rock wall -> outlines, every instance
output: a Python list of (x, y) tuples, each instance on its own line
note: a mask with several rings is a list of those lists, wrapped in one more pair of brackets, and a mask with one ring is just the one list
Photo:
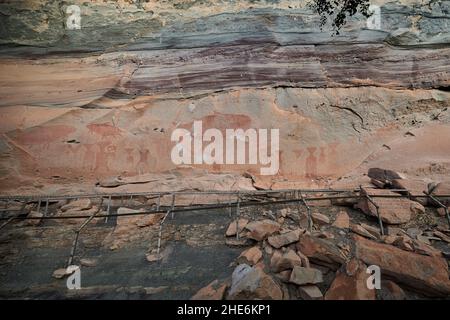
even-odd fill
[[(175, 128), (191, 128), (194, 121), (202, 120), (204, 128), (216, 128), (223, 131), (228, 128), (280, 128), (280, 168), (277, 175), (265, 178), (274, 181), (294, 181), (305, 187), (328, 185), (358, 176), (369, 166), (380, 164), (416, 175), (448, 175), (447, 166), (450, 162), (449, 124), (450, 80), (450, 1), (373, 1), (381, 7), (382, 30), (371, 30), (366, 27), (366, 19), (359, 15), (352, 17), (338, 36), (326, 27), (320, 31), (319, 17), (311, 12), (304, 1), (195, 1), (71, 1), (9, 1), (0, 3), (0, 131), (0, 174), (2, 189), (16, 188), (29, 179), (51, 180), (55, 176), (64, 177), (65, 181), (90, 181), (116, 175), (128, 176), (185, 169), (171, 162), (171, 134)], [(259, 174), (260, 165), (215, 165), (191, 165), (211, 173)], [(73, 3), (81, 8), (81, 30), (66, 29), (66, 8)]]

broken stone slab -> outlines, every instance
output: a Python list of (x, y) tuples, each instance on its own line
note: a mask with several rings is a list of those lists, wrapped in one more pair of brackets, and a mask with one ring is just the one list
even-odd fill
[(297, 290), (299, 297), (304, 300), (321, 300), (323, 299), (323, 295), (319, 288), (315, 285), (304, 285), (298, 287)]
[(367, 285), (367, 280), (370, 275), (366, 272), (367, 268), (365, 264), (356, 259), (351, 259), (342, 269), (337, 272), (334, 280), (325, 295), (325, 300), (376, 300), (376, 290), (369, 289)]
[(261, 250), (257, 247), (255, 246), (243, 251), (237, 259), (237, 263), (240, 264), (246, 264), (252, 266), (258, 263), (258, 261), (262, 258), (262, 254)]
[(64, 211), (75, 210), (87, 210), (92, 208), (92, 204), (90, 199), (88, 198), (84, 198), (80, 199), (74, 200), (65, 205), (64, 204), (61, 208), (61, 211), (66, 212)]
[(364, 228), (361, 225), (353, 224), (351, 226), (351, 231), (357, 234), (365, 237), (370, 239), (377, 240), (377, 238)]
[(279, 235), (275, 235), (268, 237), (267, 242), (273, 247), (278, 249), (282, 247), (298, 241), (300, 234), (305, 231), (297, 228), (296, 230), (290, 231)]
[(425, 212), (425, 207), (419, 203), (414, 201), (411, 204), (411, 209), (412, 213), (417, 214), (424, 214)]
[(306, 213), (302, 212), (298, 214), (298, 226), (303, 229), (307, 229), (309, 225), (308, 221), (308, 217)]
[(248, 265), (244, 264), (242, 264), (237, 266), (236, 266), (232, 273), (231, 283), (231, 287), (235, 286), (238, 283), (252, 270), (252, 267)]
[(404, 235), (405, 233), (402, 228), (391, 226), (387, 226), (386, 229), (388, 235), (394, 235), (392, 236), (400, 235)]
[(433, 233), (435, 236), (448, 243), (450, 243), (450, 236), (448, 236), (442, 232), (438, 231), (434, 231)]
[(432, 237), (421, 235), (417, 235), (416, 238), (418, 242), (419, 240), (419, 242), (424, 244), (431, 245), (431, 241), (429, 240), (440, 240), (438, 241), (442, 240), (436, 237)]
[(217, 279), (212, 282), (206, 286), (202, 288), (195, 294), (191, 297), (191, 300), (221, 300), (224, 298), (225, 292), (227, 288), (227, 284), (226, 283), (220, 284), (218, 280)]
[(329, 217), (323, 214), (317, 212), (313, 212), (311, 215), (311, 217), (314, 223), (320, 226), (323, 225), (327, 225), (331, 222), (330, 221)]
[(278, 223), (268, 219), (264, 219), (266, 220), (253, 221), (247, 224), (245, 227), (249, 232), (247, 235), (248, 238), (253, 239), (257, 241), (261, 241), (263, 240), (274, 233), (280, 230), (280, 226)]
[(393, 243), (393, 245), (403, 250), (409, 251), (412, 252), (414, 251), (414, 248), (412, 239), (406, 236), (397, 236), (397, 237)]
[[(226, 237), (235, 236), (237, 232), (236, 231), (237, 226), (236, 225), (236, 221), (232, 221), (229, 225), (226, 231)], [(239, 220), (238, 218), (238, 223), (239, 233), (241, 233), (249, 222), (249, 220), (244, 218), (240, 218)]]
[(402, 250), (393, 246), (379, 243), (369, 240), (359, 236), (354, 236), (355, 244), (355, 256), (368, 265), (376, 265), (380, 267), (382, 274), (396, 282), (404, 285), (419, 292), (433, 296), (445, 296), (450, 294), (450, 282), (448, 276), (448, 268), (445, 258), (434, 256), (427, 256)]
[(419, 254), (430, 256), (442, 256), (442, 255), (441, 251), (435, 248), (430, 245), (417, 240), (413, 240), (413, 244), (414, 252), (415, 252)]
[[(424, 195), (424, 191), (428, 191), (428, 184), (427, 182), (423, 180), (405, 179), (394, 179), (392, 182), (392, 188), (397, 189), (404, 189), (408, 191), (406, 192), (402, 192), (402, 194), (420, 195)], [(418, 202), (424, 206), (426, 206), (428, 202), (427, 201), (427, 197), (412, 197), (411, 199)]]
[(408, 235), (409, 236), (413, 239), (417, 239), (418, 236), (422, 235), (423, 232), (420, 229), (416, 228), (408, 228), (406, 231), (406, 232)]
[[(379, 209), (379, 214), (383, 222), (390, 224), (402, 224), (410, 221), (412, 213), (415, 212), (421, 208), (424, 212), (424, 208), (418, 203), (405, 198), (386, 198), (372, 197), (372, 201), (378, 205)], [(365, 198), (362, 198), (355, 207), (359, 209), (369, 216), (377, 217), (377, 212), (375, 206), (370, 201)], [(396, 193), (386, 190), (363, 188), (361, 193), (364, 195), (366, 194), (370, 196), (375, 195), (396, 195)]]
[(302, 262), (301, 259), (294, 250), (290, 249), (289, 249), (284, 252), (285, 253), (280, 253), (280, 251), (275, 251), (271, 258), (271, 262), (270, 263), (271, 269), (275, 272), (279, 272), (292, 269), (296, 266), (302, 266)]
[(389, 186), (389, 184), (385, 182), (377, 180), (372, 178), (371, 180), (370, 178), (370, 183), (376, 187), (382, 189)]
[(275, 280), (260, 268), (251, 267), (244, 264), (240, 264), (234, 269), (232, 276), (232, 283), (227, 298), (231, 300), (263, 299), (264, 300), (281, 300), (283, 297), (283, 292)]
[(331, 225), (337, 228), (344, 229), (348, 229), (350, 226), (350, 219), (346, 211), (340, 211), (336, 216), (336, 218), (333, 224)]
[(360, 223), (361, 227), (362, 227), (374, 236), (379, 239), (381, 235), (380, 230), (378, 226), (377, 227), (369, 225), (365, 223)]
[(331, 241), (325, 239), (321, 239), (310, 235), (304, 234), (300, 238), (296, 245), (297, 250), (307, 256), (310, 262), (328, 267), (336, 271), (346, 260), (346, 255)]
[(391, 245), (397, 240), (398, 236), (396, 235), (384, 235), (386, 236), (382, 236), (381, 239), (384, 243)]
[(289, 282), (299, 285), (315, 284), (322, 283), (323, 281), (323, 276), (321, 271), (317, 269), (311, 268), (302, 267), (298, 266), (294, 266), (291, 275)]

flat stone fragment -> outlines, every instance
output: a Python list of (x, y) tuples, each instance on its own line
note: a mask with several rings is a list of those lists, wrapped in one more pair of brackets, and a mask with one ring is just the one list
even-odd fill
[(359, 236), (355, 236), (355, 251), (356, 257), (360, 259), (368, 265), (377, 265), (381, 268), (381, 272), (398, 283), (401, 283), (422, 293), (434, 296), (445, 296), (450, 294), (450, 282), (448, 274), (448, 267), (445, 259), (438, 256), (428, 256), (406, 251), (393, 246), (379, 243), (365, 239)]
[(289, 282), (299, 285), (314, 284), (315, 284), (323, 282), (323, 278), (322, 273), (320, 270), (312, 268), (308, 268), (296, 266), (294, 266), (291, 275)]
[(365, 237), (371, 239), (375, 240), (378, 238), (376, 237), (360, 225), (354, 224), (352, 224), (351, 227), (351, 231), (357, 234)]
[[(420, 195), (424, 195), (424, 191), (427, 192), (428, 190), (428, 183), (422, 180), (406, 179), (394, 179), (392, 182), (392, 188), (397, 189), (404, 189), (408, 192), (403, 194)], [(426, 207), (427, 203), (427, 197), (412, 197), (411, 199), (418, 202)]]
[(323, 265), (331, 268), (335, 270), (339, 268), (346, 260), (346, 255), (331, 241), (325, 239), (321, 239), (316, 237), (305, 234), (301, 236), (299, 241), (296, 245), (297, 251), (300, 252), (307, 257), (310, 261), (319, 265)]
[[(417, 207), (418, 203), (405, 198), (381, 198), (373, 197), (371, 200), (379, 206), (379, 214), (383, 222), (390, 224), (402, 224), (410, 221), (411, 215)], [(356, 207), (363, 211), (366, 214), (372, 216), (377, 217), (377, 212), (375, 206), (367, 199), (363, 198), (358, 203)], [(374, 195), (398, 195), (388, 190), (363, 188), (363, 194)]]
[(376, 291), (367, 287), (367, 280), (370, 275), (366, 271), (366, 266), (361, 262), (354, 258), (353, 260), (349, 261), (343, 270), (339, 270), (336, 274), (336, 276), (325, 295), (325, 300), (375, 300), (376, 296)]
[(336, 216), (336, 218), (332, 225), (335, 227), (342, 229), (348, 229), (350, 225), (350, 219), (346, 211), (340, 211)]
[(267, 237), (280, 230), (280, 226), (278, 223), (271, 220), (266, 219), (266, 220), (253, 221), (247, 224), (245, 228), (250, 231), (246, 237), (259, 241), (263, 240)]
[(240, 263), (244, 263), (249, 265), (252, 266), (258, 263), (258, 261), (262, 258), (262, 254), (261, 250), (257, 247), (252, 247), (242, 252), (240, 256), (237, 258), (237, 262)]
[(290, 244), (293, 243), (297, 242), (301, 233), (301, 229), (298, 229), (278, 235), (270, 236), (267, 241), (273, 247), (277, 248), (277, 249)]
[(232, 221), (229, 225), (226, 231), (226, 236), (233, 236), (237, 234), (236, 230), (237, 226), (239, 229), (239, 233), (241, 233), (249, 222), (249, 220), (244, 218), (240, 218), (239, 220), (238, 218), (238, 225), (236, 225), (236, 221)]

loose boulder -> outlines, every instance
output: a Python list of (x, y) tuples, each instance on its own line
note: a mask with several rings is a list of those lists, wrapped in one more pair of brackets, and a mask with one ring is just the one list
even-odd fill
[(325, 239), (321, 239), (310, 235), (304, 234), (300, 238), (296, 245), (298, 251), (305, 255), (313, 263), (331, 268), (331, 269), (336, 270), (346, 261), (346, 256), (334, 243), (330, 241)]
[(268, 275), (262, 270), (260, 268), (252, 267), (242, 264), (237, 266), (232, 275), (232, 284), (228, 294), (228, 299), (233, 300), (261, 299), (264, 300), (281, 300), (283, 297), (283, 292), (280, 287), (272, 277)]
[(247, 224), (245, 228), (250, 232), (247, 235), (248, 238), (253, 239), (257, 241), (261, 241), (268, 237), (269, 236), (280, 230), (280, 226), (278, 223), (268, 219), (264, 219), (266, 220), (253, 221)]
[(322, 283), (323, 279), (322, 272), (318, 269), (295, 266), (292, 271), (291, 276), (289, 282), (299, 285), (315, 284)]
[(274, 235), (269, 237), (268, 239), (268, 243), (273, 247), (277, 248), (277, 249), (290, 244), (293, 243), (297, 242), (302, 231), (300, 229), (296, 229), (296, 230), (291, 231), (278, 235)]

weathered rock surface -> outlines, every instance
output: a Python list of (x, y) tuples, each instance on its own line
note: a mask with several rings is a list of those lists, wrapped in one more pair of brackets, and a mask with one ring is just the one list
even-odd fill
[(302, 230), (298, 229), (297, 230), (286, 232), (282, 234), (278, 235), (270, 236), (267, 240), (269, 244), (273, 247), (278, 249), (282, 247), (298, 241), (299, 237), (302, 232)]
[[(411, 218), (411, 215), (418, 204), (406, 198), (389, 198), (373, 197), (371, 200), (379, 206), (378, 212), (382, 221), (391, 224), (400, 224), (408, 222)], [(377, 217), (377, 211), (375, 206), (367, 199), (364, 198), (358, 203), (357, 208), (361, 209), (364, 213), (372, 216)], [(363, 194), (372, 195), (394, 195), (396, 194), (388, 190), (370, 189), (363, 189)]]
[(236, 225), (236, 221), (231, 222), (227, 229), (226, 234), (226, 236), (232, 236), (236, 235), (237, 231), (237, 228), (239, 228), (239, 233), (241, 233), (249, 222), (249, 220), (244, 218), (239, 218)]
[(376, 240), (377, 238), (377, 237), (370, 233), (370, 232), (360, 225), (354, 224), (352, 224), (351, 227), (351, 231), (357, 234), (370, 239)]
[(323, 282), (323, 277), (321, 271), (313, 268), (308, 268), (296, 266), (295, 265), (292, 271), (291, 276), (289, 281), (292, 283), (299, 285), (317, 284)]
[(241, 253), (241, 255), (237, 258), (237, 262), (239, 263), (246, 264), (251, 266), (256, 265), (261, 258), (262, 258), (262, 254), (261, 250), (257, 247), (253, 247), (248, 249)]
[(280, 230), (280, 226), (278, 223), (271, 220), (266, 219), (266, 220), (253, 221), (247, 224), (245, 227), (249, 232), (247, 235), (248, 238), (253, 239), (259, 241), (263, 240), (274, 233)]
[[(172, 0), (154, 1), (73, 0), (81, 9), (81, 29), (68, 31), (66, 10), (69, 3), (62, 1), (6, 1), (0, 2), (0, 193), (17, 194), (129, 193), (133, 192), (199, 190), (240, 190), (333, 187), (353, 188), (371, 181), (377, 186), (407, 189), (411, 193), (431, 192), (435, 195), (449, 194), (450, 132), (450, 64), (449, 5), (447, 1), (381, 0), (383, 22), (381, 31), (368, 28), (360, 13), (351, 18), (340, 35), (319, 29), (320, 17), (312, 13), (304, 1), (205, 0), (201, 1)], [(284, 229), (285, 222), (295, 222), (294, 228), (304, 225), (305, 213), (294, 211), (258, 221), (243, 218), (227, 227), (225, 243), (231, 246), (247, 246), (263, 241), (241, 254), (232, 281), (229, 298), (278, 299), (289, 297), (285, 287), (318, 282), (323, 274), (310, 266), (318, 265), (326, 278), (343, 265), (326, 294), (327, 298), (372, 299), (373, 295), (360, 286), (364, 283), (363, 263), (379, 264), (387, 275), (403, 286), (434, 295), (448, 295), (448, 270), (439, 250), (432, 246), (447, 246), (450, 234), (432, 229), (422, 234), (389, 233), (380, 243), (356, 238), (356, 253), (361, 261), (345, 263), (354, 252), (349, 239), (350, 219), (347, 213), (339, 213), (331, 228), (329, 219), (335, 212), (313, 213), (314, 229), (310, 235)], [(195, 121), (202, 121), (203, 130), (254, 129), (276, 128), (280, 130), (278, 171), (272, 176), (260, 177), (261, 164), (175, 164), (170, 157), (174, 146), (171, 135), (175, 129), (192, 130)], [(109, 229), (102, 245), (115, 250), (156, 230), (163, 214), (117, 217), (117, 225)], [(411, 199), (373, 199), (380, 207), (381, 218), (387, 224), (415, 223), (415, 216), (425, 216), (424, 224), (442, 226), (442, 216), (429, 216), (420, 204), (436, 204), (422, 198)], [(102, 210), (94, 200), (80, 199), (63, 204), (56, 216), (91, 215)], [(184, 205), (235, 201), (227, 195), (180, 196), (175, 205)], [(353, 231), (374, 240), (380, 237), (378, 231), (360, 221), (363, 217), (350, 210)], [(195, 298), (223, 298), (227, 285), (213, 282), (198, 292)], [(297, 287), (300, 297), (319, 300), (323, 294), (315, 285)], [(144, 255), (149, 262), (164, 261), (171, 253), (170, 247), (158, 254), (152, 249)], [(402, 298), (401, 289), (391, 282), (385, 297)], [(367, 215), (376, 216), (373, 205), (364, 200), (358, 205)], [(46, 223), (36, 218), (20, 225), (33, 228)], [(143, 197), (141, 205), (156, 207), (156, 198)], [(333, 203), (352, 206), (356, 199), (335, 199)], [(136, 213), (140, 210), (120, 207), (118, 213)], [(170, 206), (170, 197), (164, 196), (157, 205)], [(370, 190), (366, 192), (392, 194), (390, 190)], [(26, 207), (31, 216), (41, 217), (30, 207)], [(173, 239), (181, 240), (180, 232), (175, 231)], [(145, 288), (131, 288), (130, 292), (142, 292)], [(69, 225), (81, 220), (64, 219)], [(279, 285), (279, 279), (293, 282)], [(38, 232), (27, 230), (26, 237)], [(197, 240), (185, 240), (190, 245)]]
[(401, 283), (422, 293), (445, 296), (450, 294), (450, 281), (448, 275), (448, 267), (445, 259), (435, 256), (427, 256), (405, 251), (390, 245), (382, 244), (356, 236), (355, 238), (356, 246), (356, 256), (368, 265), (378, 265), (381, 269), (381, 273), (399, 283)]
[[(444, 195), (449, 195), (450, 193), (450, 182), (448, 181), (438, 183), (431, 191), (430, 189), (432, 195), (435, 195), (440, 196), (439, 201), (445, 205), (450, 205), (450, 197), (442, 197)], [(430, 199), (429, 201), (434, 204), (437, 205), (434, 201)]]
[(338, 271), (333, 282), (325, 295), (325, 300), (376, 300), (376, 290), (367, 288), (367, 280), (369, 275), (366, 271), (366, 266), (358, 260), (354, 259), (349, 261), (343, 269)]
[[(444, 110), (449, 102), (449, 93), (443, 89), (449, 87), (448, 8), (447, 2), (427, 4), (418, 1), (380, 1), (384, 18), (382, 31), (366, 28), (366, 19), (359, 14), (349, 20), (345, 31), (336, 36), (319, 28), (320, 17), (312, 13), (302, 1), (222, 1), (219, 6), (212, 0), (188, 3), (183, 0), (160, 2), (72, 1), (81, 8), (82, 29), (67, 30), (66, 2), (31, 0), (26, 5), (17, 0), (0, 3), (2, 18), (0, 61), (0, 103), (2, 107), (0, 147), (0, 179), (14, 183), (1, 185), (3, 189), (10, 190), (40, 178), (44, 185), (52, 183), (57, 175), (67, 181), (100, 182), (100, 187), (126, 189), (119, 180), (102, 180), (112, 176), (130, 176), (184, 169), (170, 161), (170, 151), (174, 145), (169, 134), (176, 128), (191, 128), (193, 120), (202, 120), (205, 128), (282, 128), (280, 138), (280, 169), (276, 176), (264, 182), (264, 188), (279, 188), (293, 182), (301, 186), (311, 187), (333, 181), (356, 170), (362, 164), (373, 167), (372, 162), (385, 169), (386, 161), (373, 161), (381, 151), (390, 162), (425, 173), (429, 166), (446, 162), (449, 147), (440, 138), (425, 144), (420, 131), (429, 130), (445, 137), (449, 130), (449, 116)], [(191, 167), (212, 172), (259, 173), (260, 165), (219, 165), (212, 166), (197, 164)], [(414, 146), (414, 166), (398, 161), (396, 155), (405, 153), (395, 147), (401, 144)]]
[(296, 266), (303, 266), (302, 261), (300, 257), (298, 256), (294, 250), (289, 249), (285, 252), (283, 253), (278, 252), (280, 251), (275, 251), (271, 258), (270, 265), (272, 270), (277, 273), (280, 272), (287, 270), (291, 270)]
[(336, 216), (336, 218), (334, 222), (333, 221), (333, 226), (339, 228), (344, 229), (348, 229), (350, 226), (350, 219), (348, 215), (345, 211), (340, 211)]
[(314, 223), (320, 225), (325, 225), (330, 223), (330, 218), (325, 215), (317, 212), (313, 212), (311, 215), (311, 217)]
[[(428, 190), (428, 184), (427, 182), (423, 180), (407, 179), (396, 179), (392, 180), (392, 187), (396, 189), (406, 189), (407, 193), (405, 194), (418, 195), (424, 195), (424, 191), (427, 192)], [(427, 205), (427, 198), (425, 197), (411, 197), (413, 200), (418, 202), (423, 205)]]
[(310, 261), (320, 265), (324, 265), (336, 269), (345, 262), (346, 258), (345, 254), (342, 252), (340, 250), (333, 242), (308, 235), (302, 235), (299, 242), (297, 244), (297, 249), (303, 254), (308, 257)]
[(241, 265), (237, 266), (232, 275), (232, 284), (228, 294), (228, 299), (234, 300), (237, 299), (260, 299), (281, 300), (283, 297), (283, 293), (278, 284), (272, 278), (259, 268), (251, 267), (242, 263)]

